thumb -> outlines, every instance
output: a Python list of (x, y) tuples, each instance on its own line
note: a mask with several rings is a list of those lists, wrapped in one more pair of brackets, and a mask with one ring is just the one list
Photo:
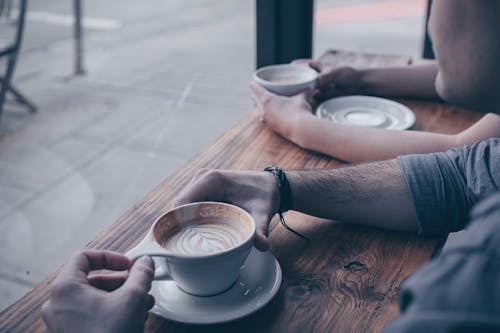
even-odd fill
[(330, 72), (319, 73), (317, 81), (317, 85), (318, 89), (323, 90), (327, 88), (330, 88), (334, 86), (335, 82), (336, 71), (328, 71)]
[(253, 213), (252, 215), (256, 223), (256, 227), (255, 242), (254, 244), (257, 249), (264, 252), (268, 250), (269, 246), (268, 233), (269, 235), (269, 227), (270, 219), (267, 215), (263, 214)]
[(274, 96), (274, 94), (270, 92), (266, 89), (254, 81), (252, 83), (251, 81), (250, 87), (253, 93), (258, 100), (262, 100), (266, 98), (268, 98)]
[(314, 60), (310, 60), (308, 63), (310, 67), (317, 71), (317, 72), (321, 72), (322, 68), (320, 67), (322, 67), (320, 62)]
[(129, 272), (129, 275), (123, 286), (123, 289), (128, 290), (132, 290), (146, 294), (151, 288), (151, 283), (154, 277), (154, 261), (148, 256), (143, 256), (134, 262), (134, 263)]

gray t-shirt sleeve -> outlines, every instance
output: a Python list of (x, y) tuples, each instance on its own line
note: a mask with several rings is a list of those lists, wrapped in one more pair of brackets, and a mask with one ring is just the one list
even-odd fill
[(444, 249), (442, 253), (431, 261), (423, 265), (408, 278), (402, 285), (399, 299), (401, 315), (383, 329), (384, 333), (434, 332), (438, 333), (465, 332), (500, 332), (500, 285), (498, 281), (500, 273), (500, 193), (483, 201), (474, 208), (471, 221), (467, 228), (454, 239), (453, 245)]
[(426, 235), (433, 235), (444, 234), (463, 229), (466, 225), (469, 212), (475, 203), (499, 190), (500, 180), (500, 139), (494, 138), (483, 141), (479, 141), (471, 145), (452, 149), (446, 152), (427, 154), (398, 156), (414, 207), (419, 229), (419, 234)]

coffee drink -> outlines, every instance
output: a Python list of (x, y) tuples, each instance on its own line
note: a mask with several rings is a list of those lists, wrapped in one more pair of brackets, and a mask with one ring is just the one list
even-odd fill
[(268, 79), (269, 82), (287, 84), (293, 84), (301, 82), (301, 79), (298, 77), (290, 76), (288, 77), (275, 77)]
[(204, 255), (216, 253), (235, 247), (244, 241), (248, 236), (249, 230), (239, 223), (212, 217), (206, 217), (192, 220), (184, 223), (160, 238), (159, 244), (166, 249), (175, 253), (186, 255)]

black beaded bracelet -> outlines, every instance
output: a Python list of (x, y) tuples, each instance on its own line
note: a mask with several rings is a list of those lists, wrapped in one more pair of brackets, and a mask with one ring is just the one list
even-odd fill
[(284, 171), (280, 168), (276, 166), (271, 166), (266, 168), (263, 170), (273, 174), (277, 182), (280, 198), (280, 206), (278, 212), (281, 224), (289, 231), (309, 243), (310, 239), (289, 227), (284, 220), (283, 213), (291, 209), (292, 205), (292, 199), (290, 185)]

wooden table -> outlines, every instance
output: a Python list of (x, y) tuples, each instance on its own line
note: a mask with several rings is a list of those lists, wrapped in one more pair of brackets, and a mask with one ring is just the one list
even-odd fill
[[(308, 245), (273, 220), (270, 234), (271, 250), (279, 261), (283, 271), (283, 281), (277, 296), (261, 310), (250, 316), (230, 323), (207, 326), (198, 326), (175, 323), (150, 314), (145, 331), (158, 332), (378, 332), (389, 321), (398, 315), (398, 288), (403, 279), (430, 257), (440, 243), (439, 239), (418, 237), (414, 235), (385, 231), (324, 220), (289, 211), (285, 216), (289, 225), (313, 240)], [(156, 217), (171, 207), (172, 201), (191, 179), (198, 168), (249, 169), (259, 170), (270, 165), (278, 165), (287, 169), (333, 168), (341, 165), (339, 161), (319, 154), (305, 151), (276, 135), (258, 121), (258, 113), (254, 111), (238, 125), (227, 132), (206, 149), (163, 182), (88, 245), (89, 248), (108, 249), (121, 252), (125, 252), (142, 239)], [(461, 131), (479, 119), (481, 114), (452, 107), (444, 104), (429, 102), (401, 100), (416, 113), (416, 130), (450, 133)], [(48, 296), (48, 287), (55, 273), (0, 315), (0, 332), (42, 332), (46, 330), (40, 318), (40, 307)], [(362, 56), (344, 53), (331, 55), (331, 59), (372, 66), (409, 63), (409, 58), (398, 57)]]

